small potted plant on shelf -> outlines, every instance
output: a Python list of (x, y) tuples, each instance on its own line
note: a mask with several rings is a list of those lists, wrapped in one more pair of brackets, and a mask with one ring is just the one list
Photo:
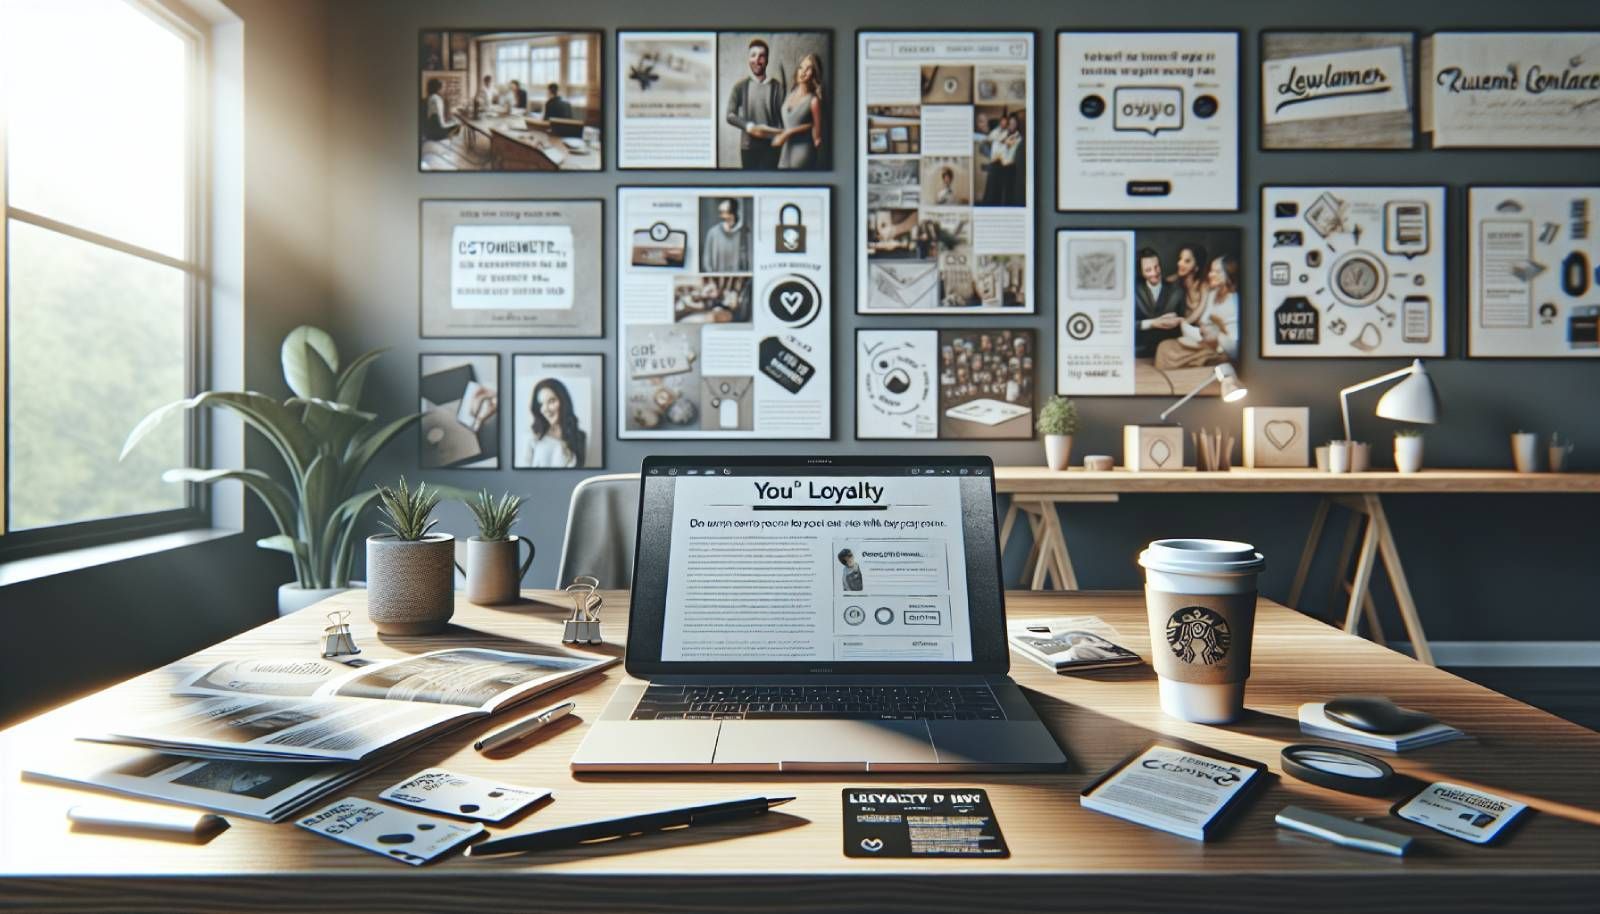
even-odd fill
[[(514, 602), (518, 597), (521, 581), (533, 561), (535, 551), (532, 541), (510, 534), (524, 497), (504, 493), (497, 499), (485, 488), (464, 502), (474, 515), (480, 534), (467, 539), (467, 565), (462, 571), (466, 579), (467, 600), (475, 604), (492, 605)], [(526, 555), (519, 564), (518, 554), (523, 543), (527, 545)]]
[(381, 523), (390, 533), (373, 535), (367, 541), (368, 614), (380, 634), (395, 635), (431, 634), (442, 630), (453, 614), (454, 536), (432, 532), (438, 521), (431, 516), (442, 496), (422, 482), (413, 491), (402, 476), (396, 488), (377, 486)]
[(1050, 469), (1057, 471), (1065, 470), (1070, 462), (1072, 439), (1078, 429), (1078, 417), (1076, 407), (1072, 400), (1060, 395), (1053, 395), (1045, 403), (1039, 414), (1038, 428), (1044, 439), (1047, 464)]
[(1421, 430), (1408, 428), (1396, 430), (1394, 441), (1394, 459), (1397, 470), (1402, 473), (1415, 473), (1421, 470), (1423, 462), (1423, 438)]

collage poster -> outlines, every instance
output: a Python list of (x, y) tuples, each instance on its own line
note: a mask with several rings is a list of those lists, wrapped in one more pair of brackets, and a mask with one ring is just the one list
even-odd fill
[(858, 198), (857, 311), (863, 314), (930, 313), (1034, 313), (1034, 140), (1031, 121), (1033, 110), (1034, 36), (1030, 33), (859, 33), (858, 38)]
[(1600, 187), (1472, 187), (1468, 195), (1469, 294), (1468, 355), (1478, 357), (1600, 357), (1600, 225)]
[(1058, 134), (1057, 209), (1079, 211), (1170, 210), (1230, 211), (1239, 209), (1239, 36), (1237, 32), (1081, 32), (1058, 33)]
[(1032, 439), (1036, 390), (1036, 335), (1033, 329), (927, 330), (902, 331), (857, 330), (857, 437), (863, 439)]
[(618, 376), (619, 432), (621, 438), (831, 438), (831, 190), (826, 187), (649, 187), (619, 188), (617, 229), (619, 361)]
[(1242, 292), (1242, 234), (1237, 228), (1213, 228), (1061, 231), (1057, 235), (1057, 391), (1068, 396), (1121, 395), (1183, 396), (1212, 375), (1217, 364), (1238, 364)]

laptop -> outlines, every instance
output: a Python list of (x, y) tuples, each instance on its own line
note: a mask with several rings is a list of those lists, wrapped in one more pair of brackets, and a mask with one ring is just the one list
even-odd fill
[(998, 550), (992, 462), (987, 457), (847, 457), (795, 459), (768, 457), (650, 457), (643, 463), (625, 678), (589, 731), (570, 764), (576, 771), (1061, 771), (1067, 759), (1007, 672), (1009, 664)]

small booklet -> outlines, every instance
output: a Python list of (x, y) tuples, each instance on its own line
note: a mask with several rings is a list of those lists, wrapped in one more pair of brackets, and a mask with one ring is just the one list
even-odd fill
[(1327, 716), (1324, 702), (1303, 703), (1298, 710), (1301, 732), (1320, 738), (1397, 753), (1445, 742), (1469, 738), (1461, 731), (1440, 721), (1407, 732), (1396, 734), (1380, 734), (1367, 732), (1350, 727)]
[(1154, 743), (1107, 771), (1085, 788), (1079, 799), (1083, 807), (1201, 842), (1210, 839), (1227, 819), (1266, 779), (1266, 765), (1199, 747), (1190, 748), (1175, 744)]
[(1139, 655), (1119, 645), (1120, 636), (1112, 626), (1097, 617), (1080, 616), (1008, 621), (1008, 640), (1017, 652), (1047, 668), (1057, 672), (1139, 664)]
[(532, 654), (459, 647), (352, 668), (323, 661), (256, 659), (221, 662), (185, 678), (174, 694), (201, 697), (178, 708), (118, 727), (110, 733), (81, 739), (145, 747), (170, 754), (217, 759), (314, 762), (357, 761), (402, 750), (430, 736), (542, 694), (617, 662), (618, 658), (570, 653)]

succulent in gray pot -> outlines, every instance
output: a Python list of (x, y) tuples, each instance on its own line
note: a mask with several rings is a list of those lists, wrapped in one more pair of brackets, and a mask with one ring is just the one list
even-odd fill
[(438, 521), (431, 516), (440, 499), (440, 493), (421, 482), (413, 491), (402, 476), (396, 488), (377, 486), (381, 524), (390, 532), (369, 537), (366, 545), (367, 565), (368, 615), (381, 635), (429, 635), (443, 630), (453, 614), (454, 536), (432, 532)]
[[(472, 512), (480, 533), (467, 540), (467, 563), (462, 572), (466, 579), (467, 600), (475, 604), (494, 605), (514, 602), (519, 597), (520, 583), (534, 559), (534, 545), (531, 541), (509, 533), (516, 521), (523, 498), (505, 492), (497, 499), (485, 488), (464, 502)], [(523, 544), (527, 546), (525, 557), (519, 562), (519, 553)]]

